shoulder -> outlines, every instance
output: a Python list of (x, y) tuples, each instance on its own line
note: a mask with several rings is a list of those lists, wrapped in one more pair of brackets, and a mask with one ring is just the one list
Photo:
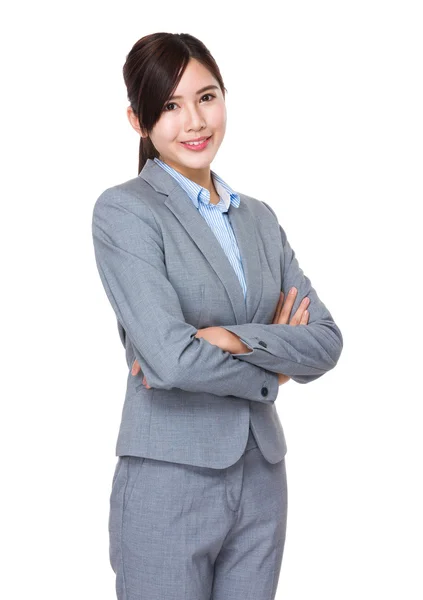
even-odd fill
[(275, 221), (275, 219), (278, 224), (278, 219), (275, 211), (271, 208), (269, 204), (265, 202), (254, 197), (248, 195), (244, 193), (237, 191), (237, 193), (240, 197), (241, 201), (245, 203), (255, 218), (266, 221)]
[(93, 216), (100, 213), (110, 212), (114, 210), (127, 211), (139, 216), (149, 213), (153, 216), (158, 203), (164, 202), (165, 196), (157, 191), (147, 182), (142, 178), (138, 176), (105, 189), (96, 199), (93, 208)]
[(164, 196), (155, 190), (150, 184), (140, 177), (136, 177), (105, 189), (97, 198), (92, 209), (92, 223), (93, 229), (100, 228), (104, 231), (114, 231), (129, 232), (135, 229), (146, 228), (150, 231), (160, 232), (160, 227), (157, 218), (157, 206), (164, 201)]
[(238, 192), (241, 202), (245, 202), (249, 209), (250, 213), (253, 217), (257, 226), (257, 231), (268, 240), (270, 239), (273, 243), (279, 244), (281, 239), (284, 244), (286, 240), (286, 232), (280, 224), (275, 210), (266, 202), (245, 194)]

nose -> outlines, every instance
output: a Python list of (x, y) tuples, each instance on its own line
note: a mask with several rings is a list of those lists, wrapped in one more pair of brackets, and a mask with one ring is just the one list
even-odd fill
[(206, 124), (204, 119), (201, 113), (201, 109), (196, 107), (187, 107), (186, 111), (185, 128), (187, 132), (194, 130), (195, 131), (199, 131), (204, 128)]

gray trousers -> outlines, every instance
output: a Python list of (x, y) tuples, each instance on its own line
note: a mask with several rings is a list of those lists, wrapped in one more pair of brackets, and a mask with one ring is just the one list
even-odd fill
[(274, 600), (280, 572), (285, 540), (287, 516), (287, 485), (285, 459), (272, 465), (263, 458), (250, 428), (248, 441), (244, 453), (236, 463), (225, 469), (214, 469), (132, 456), (118, 457), (112, 484), (109, 521), (110, 563), (116, 575), (116, 591), (118, 600)]

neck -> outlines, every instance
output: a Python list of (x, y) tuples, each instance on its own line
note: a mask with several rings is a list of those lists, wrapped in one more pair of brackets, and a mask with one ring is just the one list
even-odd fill
[(164, 160), (163, 158), (159, 156), (160, 161), (161, 160), (192, 181), (203, 187), (211, 192), (214, 188), (212, 182), (210, 166), (200, 169), (195, 169), (184, 166), (185, 165), (175, 164), (168, 160)]

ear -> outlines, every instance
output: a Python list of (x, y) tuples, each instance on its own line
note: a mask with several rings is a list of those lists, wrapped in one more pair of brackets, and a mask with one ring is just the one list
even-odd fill
[(143, 137), (147, 137), (146, 133), (140, 128), (139, 121), (138, 117), (135, 114), (130, 105), (128, 108), (127, 106), (127, 116), (129, 121), (131, 125), (139, 135)]

